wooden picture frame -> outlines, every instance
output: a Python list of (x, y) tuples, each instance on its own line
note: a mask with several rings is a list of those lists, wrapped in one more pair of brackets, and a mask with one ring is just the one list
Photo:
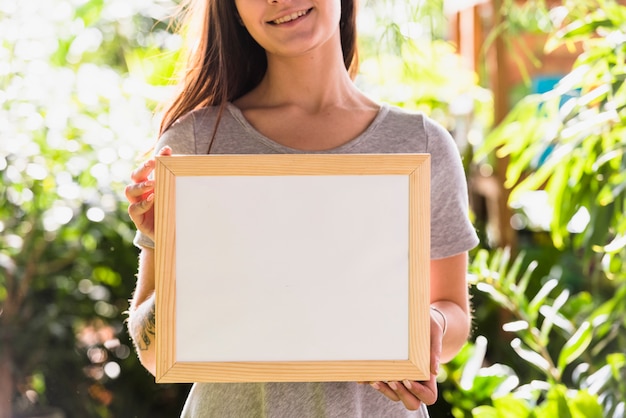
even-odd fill
[(203, 155), (158, 157), (155, 172), (156, 382), (256, 382), (429, 380), (430, 355), (429, 272), (430, 255), (430, 156), (426, 154), (284, 154), (276, 155)]

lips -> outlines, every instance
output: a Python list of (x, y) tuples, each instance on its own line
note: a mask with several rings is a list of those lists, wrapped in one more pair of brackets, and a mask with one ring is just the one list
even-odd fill
[(299, 10), (271, 21), (269, 23), (276, 25), (278, 25), (286, 23), (292, 21), (308, 14), (312, 9), (312, 8), (309, 9)]

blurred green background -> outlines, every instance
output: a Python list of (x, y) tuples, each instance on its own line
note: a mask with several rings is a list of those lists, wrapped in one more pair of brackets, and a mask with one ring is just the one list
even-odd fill
[[(440, 379), (441, 398), (431, 409), (432, 417), (624, 417), (626, 393), (626, 268), (626, 157), (626, 63), (626, 11), (623, 3), (611, 1), (416, 1), (372, 0), (362, 2), (360, 20), (361, 71), (356, 81), (371, 97), (430, 114), (454, 135), (466, 167), (474, 222), (483, 242), (471, 255), (470, 278), (475, 318), (473, 336), (459, 356), (445, 367)], [(190, 385), (159, 385), (139, 364), (123, 323), (134, 286), (138, 252), (131, 243), (135, 231), (127, 215), (123, 190), (134, 167), (145, 158), (155, 140), (159, 120), (158, 105), (169, 97), (181, 39), (172, 32), (175, 3), (169, 0), (0, 0), (0, 418), (35, 417), (177, 417)], [(553, 51), (565, 51), (568, 60), (555, 62)], [(467, 39), (476, 40), (468, 54)]]

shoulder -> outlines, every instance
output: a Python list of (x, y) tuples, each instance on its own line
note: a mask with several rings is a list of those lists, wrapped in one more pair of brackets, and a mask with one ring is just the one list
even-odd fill
[(210, 133), (215, 125), (219, 112), (219, 107), (213, 106), (196, 109), (186, 114), (175, 121), (166, 131), (162, 133), (156, 147), (156, 151), (166, 145), (170, 146), (175, 154), (198, 154), (202, 147), (203, 138), (207, 137), (206, 131)]
[(438, 138), (450, 138), (449, 132), (438, 122), (421, 111), (410, 109), (402, 108), (395, 105), (383, 104), (382, 107), (385, 112), (385, 121), (386, 125), (395, 127), (395, 129), (409, 133)]
[(376, 125), (373, 133), (378, 144), (384, 144), (389, 147), (391, 152), (409, 152), (438, 153), (441, 145), (454, 144), (451, 136), (443, 126), (422, 112), (420, 111), (402, 108), (394, 105), (386, 104), (381, 104), (381, 110), (382, 116)]
[(179, 132), (187, 132), (192, 131), (195, 133), (214, 126), (220, 112), (220, 106), (212, 106), (210, 107), (205, 107), (193, 110), (175, 121), (172, 125), (164, 134), (170, 133), (175, 134)]
[(440, 123), (431, 117), (421, 111), (402, 108), (392, 105), (387, 105), (389, 109), (389, 118), (395, 123), (406, 129), (421, 131), (427, 136), (438, 140), (448, 140), (452, 139), (451, 135), (447, 129)]
[(395, 138), (401, 137), (413, 144), (417, 145), (417, 151), (429, 154), (431, 158), (431, 172), (432, 190), (439, 193), (441, 187), (446, 187), (450, 190), (462, 193), (466, 180), (459, 147), (450, 132), (432, 118), (419, 111), (414, 111), (388, 105), (388, 114), (386, 118), (386, 123), (396, 134)]
[(386, 121), (391, 122), (397, 126), (412, 130), (416, 129), (423, 128), (425, 121), (429, 118), (422, 112), (405, 108), (385, 103), (380, 106), (384, 112)]

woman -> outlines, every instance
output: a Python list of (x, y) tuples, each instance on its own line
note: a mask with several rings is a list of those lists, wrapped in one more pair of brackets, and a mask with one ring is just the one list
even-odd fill
[[(466, 279), (467, 251), (477, 244), (477, 238), (467, 216), (467, 192), (461, 163), (454, 142), (446, 131), (426, 117), (373, 101), (357, 89), (351, 79), (356, 70), (356, 6), (352, 0), (190, 0), (187, 14), (192, 30), (185, 35), (192, 42), (179, 93), (165, 113), (157, 146), (160, 155), (181, 154), (346, 153), (431, 153), (431, 181), (431, 378), (426, 382), (317, 383), (213, 384), (194, 384), (181, 416), (189, 417), (428, 417), (427, 406), (437, 399), (436, 377), (440, 363), (450, 360), (463, 345), (469, 335), (470, 317)], [(131, 218), (139, 231), (135, 242), (141, 249), (137, 287), (131, 302), (129, 328), (142, 363), (151, 373), (155, 373), (154, 322), (154, 222), (153, 218), (154, 182), (149, 177), (154, 167), (154, 159), (132, 172), (133, 183), (126, 188)]]

